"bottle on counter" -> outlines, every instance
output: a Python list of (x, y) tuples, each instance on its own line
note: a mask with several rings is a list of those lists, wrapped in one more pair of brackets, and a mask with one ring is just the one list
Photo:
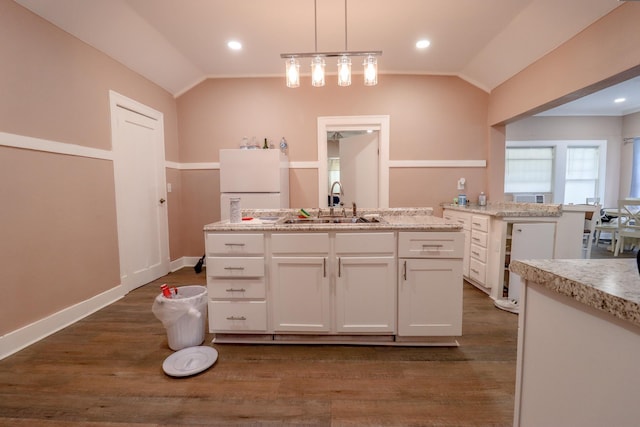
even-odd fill
[(265, 149), (269, 149), (268, 141), (267, 138), (264, 138), (264, 143), (262, 148)]
[(487, 202), (487, 200), (486, 196), (484, 192), (481, 192), (478, 198), (478, 202), (479, 206), (486, 206)]
[(461, 206), (466, 206), (467, 204), (467, 198), (465, 194), (459, 194), (458, 197), (458, 204)]

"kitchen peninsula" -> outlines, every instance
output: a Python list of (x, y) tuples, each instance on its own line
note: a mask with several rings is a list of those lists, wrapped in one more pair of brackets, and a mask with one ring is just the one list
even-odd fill
[(532, 260), (511, 262), (510, 270), (521, 276), (525, 283), (520, 300), (520, 307), (514, 426), (636, 426), (640, 417), (640, 407), (637, 401), (640, 394), (640, 370), (637, 365), (640, 352), (640, 278), (635, 259), (616, 259), (612, 260)]
[(327, 209), (320, 212), (313, 210), (311, 218), (298, 218), (298, 211), (293, 209), (271, 210), (243, 210), (243, 221), (239, 223), (218, 222), (204, 226), (206, 255), (209, 319), (209, 331), (215, 334), (214, 342), (289, 343), (343, 343), (389, 345), (458, 345), (454, 337), (462, 335), (462, 265), (464, 238), (461, 225), (433, 216), (431, 208), (395, 209), (360, 209), (354, 217), (350, 209), (344, 213), (338, 208), (331, 218)]
[(443, 217), (449, 221), (457, 222), (462, 225), (466, 239), (463, 269), (463, 275), (466, 280), (489, 295), (494, 300), (503, 298), (518, 299), (519, 277), (509, 273), (508, 266), (512, 259), (547, 259), (563, 257), (567, 246), (581, 246), (582, 236), (582, 222), (578, 233), (568, 237), (564, 231), (569, 228), (565, 222), (574, 218), (562, 217), (562, 205), (548, 204), (503, 202), (491, 202), (485, 206), (471, 205), (464, 206), (443, 204)]

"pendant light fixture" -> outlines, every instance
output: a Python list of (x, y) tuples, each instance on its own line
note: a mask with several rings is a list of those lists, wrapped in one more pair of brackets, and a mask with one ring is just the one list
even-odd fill
[(312, 58), (311, 67), (312, 85), (316, 87), (324, 86), (325, 82), (325, 58), (332, 57), (338, 58), (338, 86), (349, 86), (351, 83), (351, 57), (365, 57), (364, 66), (364, 81), (366, 86), (372, 86), (377, 84), (377, 61), (376, 57), (382, 55), (382, 51), (348, 51), (347, 38), (347, 0), (345, 0), (345, 50), (341, 52), (317, 52), (317, 0), (314, 0), (314, 10), (315, 50), (311, 53), (289, 53), (281, 54), (280, 57), (286, 60), (286, 81), (287, 87), (294, 88), (299, 87), (300, 83), (299, 64), (298, 58)]

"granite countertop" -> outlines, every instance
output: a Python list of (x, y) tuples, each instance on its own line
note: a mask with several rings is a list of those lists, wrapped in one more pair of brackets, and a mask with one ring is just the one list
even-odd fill
[[(283, 221), (287, 218), (297, 218), (299, 210), (295, 209), (267, 210), (242, 210), (242, 218), (252, 218), (244, 220), (240, 223), (231, 223), (227, 220), (205, 225), (203, 231), (318, 231), (341, 230), (347, 231), (352, 230), (397, 230), (420, 231), (462, 231), (462, 225), (446, 221), (442, 218), (433, 216), (433, 208), (391, 208), (381, 209), (358, 209), (357, 215), (369, 219), (380, 217), (383, 222), (355, 223), (339, 223), (284, 224)], [(317, 209), (307, 210), (313, 217), (317, 217)], [(352, 215), (351, 209), (346, 209), (347, 218)], [(336, 208), (336, 214), (342, 215), (342, 209)], [(322, 215), (329, 215), (326, 208), (322, 210)]]
[(588, 306), (607, 313), (640, 327), (640, 278), (635, 258), (626, 259), (586, 259), (528, 260), (512, 261), (509, 268), (513, 272), (520, 275), (523, 279), (537, 283), (553, 291), (571, 298)]
[(519, 203), (513, 202), (489, 202), (486, 206), (482, 206), (475, 204), (470, 204), (463, 206), (446, 203), (441, 205), (444, 209), (448, 209), (465, 212), (475, 213), (499, 217), (558, 217), (562, 215), (562, 205), (558, 204)]

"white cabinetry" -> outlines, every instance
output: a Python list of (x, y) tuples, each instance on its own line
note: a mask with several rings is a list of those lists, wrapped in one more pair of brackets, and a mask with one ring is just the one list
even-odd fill
[(462, 326), (462, 291), (463, 283), (461, 259), (464, 253), (464, 233), (413, 232), (399, 232), (398, 253), (400, 267), (398, 276), (398, 336), (461, 336)]
[(554, 256), (554, 245), (555, 223), (507, 223), (507, 238), (506, 247), (511, 249), (505, 253), (509, 256), (505, 260), (505, 280), (509, 299), (519, 299), (520, 290), (522, 283), (519, 275), (511, 272), (507, 272), (509, 263), (514, 260), (535, 259), (552, 259)]
[(331, 331), (331, 299), (329, 283), (328, 262), (330, 247), (329, 233), (276, 233), (271, 236), (271, 248), (272, 254), (270, 280), (271, 287), (270, 292), (273, 330), (277, 332), (304, 332), (327, 333)]
[(384, 333), (391, 334), (395, 333), (396, 303), (396, 275), (395, 236), (392, 231), (382, 233), (336, 233), (335, 238), (335, 260), (337, 264), (335, 292), (336, 332), (341, 333)]
[(209, 331), (216, 332), (251, 333), (267, 332), (267, 315), (265, 277), (264, 238), (262, 234), (218, 233), (208, 233), (206, 237), (207, 265), (207, 283), (209, 302)]
[(469, 277), (470, 273), (470, 259), (471, 231), (471, 215), (467, 213), (444, 209), (443, 217), (449, 221), (463, 225), (463, 233), (465, 237), (464, 248), (464, 253), (462, 269), (464, 277)]
[(481, 285), (486, 288), (491, 288), (491, 284), (487, 280), (487, 271), (489, 232), (490, 217), (482, 215), (471, 215), (471, 230), (470, 255), (469, 277)]

